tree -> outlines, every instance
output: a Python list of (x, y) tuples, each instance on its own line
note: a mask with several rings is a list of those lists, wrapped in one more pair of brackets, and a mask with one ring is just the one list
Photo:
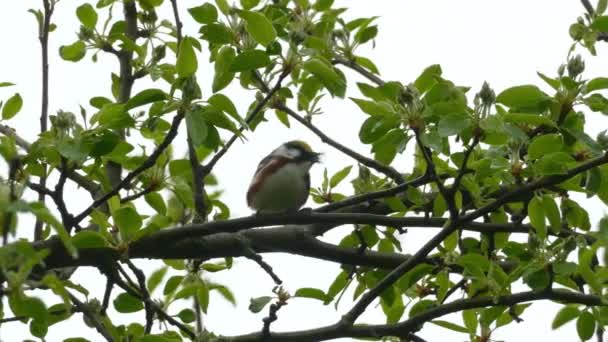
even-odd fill
[[(112, 74), (112, 98), (94, 96), (78, 116), (65, 110), (49, 116), (49, 35), (56, 28), (51, 19), (58, 0), (42, 0), (43, 8), (31, 12), (37, 18), (42, 56), (42, 102), (39, 139), (29, 143), (8, 126), (0, 124), (1, 154), (6, 164), (0, 195), (2, 324), (28, 324), (32, 335), (43, 338), (58, 321), (81, 318), (108, 341), (245, 340), (313, 341), (350, 337), (422, 341), (417, 332), (430, 324), (460, 332), (474, 341), (488, 341), (495, 329), (516, 321), (535, 301), (550, 300), (564, 304), (551, 323), (554, 329), (574, 319), (580, 339), (602, 338), (608, 315), (604, 302), (608, 219), (602, 219), (594, 230), (581, 194), (608, 202), (608, 139), (604, 133), (594, 138), (586, 133), (584, 117), (608, 113), (608, 100), (600, 92), (608, 87), (608, 78), (583, 78), (584, 62), (574, 49), (586, 49), (595, 55), (595, 44), (607, 40), (606, 0), (594, 6), (583, 0), (587, 13), (569, 28), (574, 42), (568, 58), (555, 76), (539, 75), (554, 91), (548, 94), (535, 85), (515, 85), (496, 93), (486, 84), (476, 92), (445, 79), (439, 65), (428, 66), (411, 84), (382, 79), (374, 62), (360, 54), (361, 47), (372, 44), (379, 30), (373, 18), (352, 19), (330, 0), (264, 1), (246, 0), (233, 5), (221, 0), (186, 9), (200, 27), (200, 37), (187, 36), (180, 19), (185, 13), (176, 0), (104, 0), (80, 5), (75, 12), (80, 24), (77, 40), (58, 49), (63, 60), (77, 62), (89, 55), (95, 60), (109, 54), (119, 62), (118, 72)], [(213, 174), (214, 168), (239, 138), (255, 136), (255, 128), (266, 120), (278, 120), (288, 126), (295, 120), (358, 164), (324, 176), (321, 186), (310, 191), (317, 206), (310, 212), (232, 218)], [(208, 272), (233, 272), (232, 261), (239, 257), (251, 258), (277, 285), (268, 296), (251, 299), (250, 311), (267, 313), (259, 330), (242, 336), (217, 336), (202, 323), (212, 292), (234, 301), (230, 286), (209, 281)], [(368, 116), (358, 132), (360, 140), (372, 148), (368, 157), (335, 140), (316, 126), (323, 96), (345, 98), (350, 75), (357, 74), (367, 80), (356, 85), (362, 97), (350, 99)], [(268, 252), (282, 252), (340, 263), (343, 269), (327, 289), (301, 288), (291, 294), (281, 287), (281, 278), (263, 258)], [(347, 313), (330, 326), (276, 333), (271, 326), (294, 296), (337, 304), (348, 289), (354, 289), (355, 299)], [(107, 286), (104, 294), (89, 293), (72, 274), (76, 267), (94, 266)], [(411, 255), (403, 252), (399, 235), (416, 228), (430, 228), (427, 242)], [(246, 114), (238, 112), (225, 87), (236, 83), (255, 94)], [(90, 201), (81, 212), (65, 201), (67, 186), (74, 184), (90, 194)], [(24, 100), (15, 92), (1, 106), (2, 120), (17, 120)], [(386, 324), (364, 325), (357, 319), (377, 302), (386, 317)], [(321, 241), (319, 237), (340, 226), (353, 227), (337, 244)], [(335, 188), (353, 173), (352, 194), (338, 194)], [(179, 138), (187, 141), (187, 158), (180, 158), (171, 146)], [(214, 75), (202, 79), (198, 70), (204, 60), (209, 55)], [(137, 313), (143, 323), (121, 322), (116, 313)], [(157, 261), (150, 274), (135, 264), (143, 257)], [(395, 158), (414, 159), (411, 170), (396, 169)], [(134, 93), (133, 85), (147, 77), (156, 85)], [(34, 229), (21, 223), (28, 213), (37, 217)], [(447, 321), (442, 316), (460, 312), (463, 320)], [(162, 8), (170, 8), (172, 16), (161, 18)], [(156, 321), (163, 322), (162, 330), (152, 328)], [(200, 91), (209, 82), (211, 94)]]

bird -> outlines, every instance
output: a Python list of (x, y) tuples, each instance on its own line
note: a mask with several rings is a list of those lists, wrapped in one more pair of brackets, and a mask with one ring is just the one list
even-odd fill
[(312, 166), (320, 161), (321, 153), (314, 152), (306, 142), (299, 140), (285, 142), (260, 161), (254, 174), (247, 192), (247, 205), (258, 213), (288, 213), (298, 211), (306, 202), (309, 194), (310, 186), (310, 170)]

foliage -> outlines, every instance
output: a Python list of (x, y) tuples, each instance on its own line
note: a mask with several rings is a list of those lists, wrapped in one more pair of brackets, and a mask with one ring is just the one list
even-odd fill
[[(2, 231), (0, 323), (29, 325), (31, 334), (42, 339), (54, 325), (82, 311), (84, 322), (109, 341), (213, 341), (226, 339), (201, 324), (201, 316), (215, 314), (208, 308), (212, 292), (234, 304), (230, 285), (211, 282), (208, 272), (231, 272), (233, 257), (247, 257), (258, 263), (278, 285), (267, 295), (249, 300), (252, 313), (268, 311), (260, 330), (230, 340), (324, 340), (338, 337), (393, 338), (414, 339), (427, 322), (466, 335), (472, 341), (488, 341), (494, 331), (517, 321), (536, 300), (551, 300), (564, 305), (551, 322), (554, 330), (575, 319), (579, 338), (587, 341), (608, 324), (604, 295), (607, 277), (608, 219), (591, 223), (586, 205), (575, 200), (577, 193), (608, 203), (608, 139), (604, 133), (592, 138), (585, 129), (586, 117), (608, 114), (608, 77), (584, 78), (584, 60), (574, 53), (578, 44), (595, 54), (595, 45), (608, 38), (608, 17), (604, 0), (569, 28), (574, 42), (568, 58), (555, 75), (538, 74), (554, 91), (547, 93), (534, 84), (515, 85), (496, 93), (487, 83), (477, 91), (444, 78), (440, 65), (430, 65), (414, 81), (383, 81), (374, 62), (359, 53), (361, 46), (372, 44), (378, 32), (374, 17), (350, 19), (345, 8), (336, 8), (331, 0), (206, 2), (186, 10), (177, 7), (177, 0), (101, 0), (80, 5), (74, 12), (81, 25), (75, 41), (66, 42), (57, 50), (63, 60), (74, 62), (104, 54), (116, 56), (121, 70), (111, 75), (111, 98), (96, 95), (78, 115), (66, 110), (49, 116), (43, 108), (41, 134), (30, 144), (4, 124), (0, 125), (0, 153), (7, 166), (0, 187), (0, 227)], [(353, 164), (328, 174), (310, 193), (318, 207), (311, 212), (232, 218), (212, 169), (239, 136), (253, 136), (257, 126), (275, 117), (288, 128), (295, 120), (353, 159)], [(264, 252), (287, 252), (341, 263), (342, 269), (327, 286), (301, 288), (291, 294), (281, 287), (281, 279), (261, 257)], [(271, 323), (280, 318), (280, 308), (292, 300), (313, 300), (337, 306), (349, 288), (354, 294), (352, 308), (333, 326), (290, 333), (271, 333)], [(358, 132), (359, 140), (370, 147), (370, 158), (332, 139), (312, 123), (320, 116), (322, 100), (326, 95), (354, 102), (366, 117)], [(96, 266), (109, 285), (103, 295), (89, 293), (65, 267)], [(404, 230), (419, 227), (441, 228), (414, 255), (404, 255), (399, 239)], [(48, 52), (47, 35), (55, 29), (51, 17), (57, 0), (43, 0), (43, 10), (31, 10), (38, 23), (42, 50)], [(64, 186), (69, 181), (91, 193), (90, 206), (78, 213), (64, 201)], [(247, 114), (238, 112), (225, 87), (234, 84), (254, 92)], [(16, 90), (1, 104), (2, 123), (19, 119), (23, 100)], [(376, 301), (386, 317), (386, 324), (363, 325), (356, 319)], [(355, 227), (336, 246), (319, 240), (318, 236), (342, 224)], [(27, 213), (36, 216), (35, 242), (13, 238), (33, 230), (18, 222)], [(147, 275), (131, 261), (142, 257), (159, 261), (155, 271)], [(135, 313), (146, 319), (128, 323), (106, 313), (110, 304), (118, 313)], [(188, 141), (188, 158), (176, 157), (170, 144), (181, 137)], [(199, 32), (182, 33), (181, 14), (201, 25)], [(355, 84), (362, 97), (351, 97), (354, 88), (346, 74), (356, 72), (368, 81)], [(213, 78), (198, 79), (199, 68), (208, 59), (213, 65)], [(412, 158), (412, 170), (396, 170), (392, 165), (395, 158)], [(146, 77), (156, 85), (132, 95), (133, 84)], [(353, 191), (346, 195), (335, 190), (350, 179)], [(159, 7), (171, 7), (174, 17), (159, 18)], [(460, 311), (462, 320), (446, 321), (441, 316)], [(43, 289), (53, 292), (53, 301), (38, 298)], [(210, 82), (211, 94), (201, 93), (202, 82)], [(160, 331), (152, 331), (154, 321), (166, 322)], [(39, 193), (39, 201), (28, 200), (27, 192)], [(151, 217), (141, 214), (147, 206), (155, 212)], [(16, 87), (11, 82), (1, 82), (0, 87)], [(143, 142), (124, 132), (135, 131)], [(48, 83), (42, 96), (48, 101)], [(528, 291), (515, 292), (523, 284)], [(186, 308), (183, 299), (195, 304)]]

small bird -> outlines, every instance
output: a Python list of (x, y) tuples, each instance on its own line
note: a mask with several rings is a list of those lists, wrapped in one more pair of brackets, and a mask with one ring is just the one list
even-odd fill
[(308, 144), (302, 141), (297, 140), (284, 143), (262, 159), (258, 165), (247, 193), (247, 204), (259, 213), (295, 212), (307, 201), (310, 187), (310, 176), (309, 171), (313, 164), (319, 162), (320, 153), (313, 152)]

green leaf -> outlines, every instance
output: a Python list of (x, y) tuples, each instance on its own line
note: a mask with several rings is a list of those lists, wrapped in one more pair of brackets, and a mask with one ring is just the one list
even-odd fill
[(366, 113), (372, 115), (396, 115), (394, 110), (387, 102), (370, 101), (354, 98), (349, 98), (358, 105), (361, 110)]
[(234, 38), (234, 35), (230, 28), (223, 24), (219, 23), (213, 23), (201, 27), (199, 31), (201, 34), (201, 38), (207, 41), (212, 44), (228, 44), (232, 42)]
[(469, 330), (466, 328), (457, 324), (448, 321), (440, 320), (434, 320), (429, 322), (434, 324), (453, 331), (464, 333), (469, 333)]
[(131, 313), (139, 311), (144, 308), (143, 302), (138, 299), (134, 297), (127, 293), (121, 293), (113, 300), (114, 308), (120, 313)]
[(603, 14), (606, 10), (608, 6), (608, 1), (606, 0), (599, 0), (597, 5), (596, 8), (596, 14), (600, 14), (599, 15)]
[(259, 50), (247, 50), (236, 56), (236, 58), (232, 62), (229, 69), (230, 72), (240, 72), (252, 70), (268, 66), (272, 62), (268, 56), (265, 51)]
[(551, 153), (563, 151), (562, 150), (564, 147), (563, 141), (561, 135), (557, 134), (548, 134), (540, 136), (533, 139), (529, 145), (528, 150), (528, 159), (533, 160), (537, 159)]
[(219, 91), (229, 85), (236, 73), (230, 71), (230, 67), (236, 55), (234, 49), (226, 46), (221, 48), (216, 59), (214, 67), (215, 69), (215, 73), (212, 86), (212, 90), (214, 93)]
[(542, 205), (544, 213), (548, 220), (550, 224), (551, 231), (557, 234), (561, 231), (561, 221), (559, 209), (554, 199), (549, 195), (542, 195)]
[(97, 120), (104, 128), (113, 129), (119, 129), (124, 128), (131, 127), (135, 124), (135, 120), (131, 117), (125, 109), (125, 105), (118, 103), (109, 103), (111, 104), (104, 105), (100, 111), (94, 116)]
[(471, 125), (471, 120), (467, 114), (463, 113), (453, 113), (441, 117), (438, 126), (438, 132), (441, 137), (448, 137), (448, 136), (460, 134), (463, 130)]
[(194, 39), (189, 37), (185, 37), (182, 41), (180, 45), (179, 52), (177, 58), (176, 65), (176, 69), (177, 73), (180, 78), (186, 78), (192, 76), (197, 71), (198, 65), (197, 58), (194, 50), (193, 41)]
[(545, 215), (543, 207), (543, 200), (539, 196), (534, 196), (528, 205), (528, 213), (530, 220), (531, 224), (535, 230), (540, 240), (545, 240), (547, 234), (545, 218)]
[(82, 24), (84, 26), (90, 29), (94, 29), (97, 23), (98, 16), (94, 8), (90, 4), (86, 3), (77, 8), (76, 13), (78, 18)]
[(199, 286), (197, 287), (196, 294), (199, 305), (201, 309), (204, 313), (207, 313), (209, 302), (209, 289), (206, 284), (202, 281), (201, 280), (198, 284)]
[(552, 127), (556, 126), (554, 122), (548, 117), (539, 115), (522, 113), (507, 113), (501, 116), (504, 120), (506, 122), (517, 124), (533, 125), (534, 126), (546, 125)]
[(586, 341), (590, 339), (594, 335), (595, 329), (596, 324), (595, 319), (591, 313), (587, 311), (581, 313), (576, 322), (577, 332), (581, 340)]
[(211, 96), (207, 101), (210, 104), (214, 107), (223, 111), (227, 113), (242, 124), (244, 125), (245, 123), (244, 121), (239, 115), (235, 105), (228, 97), (222, 94), (218, 93)]
[(275, 40), (277, 36), (277, 32), (268, 18), (263, 14), (259, 12), (245, 11), (241, 11), (240, 16), (246, 21), (245, 27), (247, 31), (253, 38), (256, 41), (262, 45), (266, 46)]
[(331, 178), (329, 182), (330, 186), (330, 188), (333, 188), (337, 186), (343, 179), (347, 177), (350, 172), (352, 168), (352, 166), (347, 166), (334, 174)]
[(210, 124), (214, 126), (228, 130), (236, 134), (240, 133), (235, 124), (230, 120), (228, 116), (221, 111), (216, 108), (211, 106), (201, 107), (195, 112), (200, 112), (200, 115)]
[(124, 206), (112, 212), (112, 216), (116, 225), (117, 225), (122, 237), (124, 241), (130, 241), (134, 234), (141, 228), (142, 224), (142, 219), (135, 209), (130, 206)]
[(589, 26), (593, 29), (602, 32), (608, 32), (608, 16), (599, 16), (594, 19), (592, 24)]
[(478, 324), (477, 314), (475, 310), (471, 309), (467, 309), (469, 310), (464, 310), (462, 311), (463, 321), (467, 329), (470, 334), (474, 334), (476, 332)]
[(507, 307), (503, 306), (496, 306), (491, 308), (483, 309), (482, 311), (479, 318), (479, 322), (482, 327), (489, 328), (492, 323), (504, 312)]
[(608, 78), (604, 77), (600, 77), (589, 80), (586, 84), (584, 93), (586, 94), (597, 90), (608, 89)]
[(231, 7), (228, 3), (227, 0), (215, 0), (217, 6), (224, 15), (228, 15), (230, 12)]
[(202, 24), (209, 24), (215, 22), (218, 18), (218, 14), (217, 10), (215, 6), (209, 3), (205, 3), (199, 6), (187, 9), (188, 11), (195, 21)]
[(198, 110), (196, 110), (187, 112), (186, 117), (186, 123), (189, 136), (194, 146), (198, 147), (204, 144), (208, 134), (208, 124), (203, 116), (203, 112)]
[(242, 9), (248, 10), (256, 6), (260, 3), (260, 0), (240, 0), (241, 6), (244, 8)]
[(263, 310), (263, 309), (273, 298), (274, 297), (267, 296), (264, 296), (256, 298), (251, 298), (250, 301), (249, 310), (254, 313), (257, 313)]
[(428, 67), (423, 71), (419, 77), (415, 80), (414, 85), (420, 93), (424, 93), (429, 90), (437, 83), (437, 79), (441, 77), (442, 71), (441, 66), (437, 64)]
[(323, 304), (327, 304), (333, 300), (340, 291), (342, 291), (347, 284), (348, 282), (348, 275), (345, 271), (341, 271), (336, 277), (332, 283), (329, 287), (327, 291), (327, 300)]
[(156, 270), (148, 277), (147, 282), (147, 287), (149, 292), (152, 293), (158, 286), (159, 285), (166, 274), (168, 270), (168, 267), (164, 266)]
[(523, 85), (506, 89), (497, 96), (496, 99), (497, 103), (501, 103), (510, 108), (528, 108), (535, 107), (549, 100), (549, 97), (536, 86), (532, 85)]
[(377, 26), (370, 26), (362, 28), (355, 34), (355, 41), (360, 44), (363, 44), (373, 39), (377, 36), (378, 30)]
[(167, 211), (166, 205), (162, 195), (157, 192), (152, 192), (147, 194), (146, 195), (145, 193), (144, 198), (147, 204), (151, 207), (158, 213), (162, 215), (166, 215), (166, 211)]
[(322, 290), (315, 288), (299, 288), (295, 293), (294, 297), (317, 299), (324, 302), (327, 301), (328, 297), (323, 290)]
[(86, 52), (86, 46), (84, 42), (79, 40), (74, 43), (70, 45), (65, 45), (60, 47), (59, 52), (61, 57), (65, 60), (69, 61), (76, 62), (80, 60), (85, 56)]
[(21, 109), (23, 104), (23, 102), (22, 98), (19, 93), (16, 93), (7, 100), (2, 109), (2, 119), (6, 120), (10, 119), (16, 115)]
[(183, 279), (183, 276), (179, 276), (175, 275), (177, 276), (171, 276), (167, 281), (163, 289), (163, 295), (168, 295), (173, 293), (181, 283)]
[(481, 279), (485, 278), (485, 274), (489, 268), (489, 260), (485, 257), (479, 254), (475, 253), (471, 253), (460, 256), (457, 260), (457, 264), (462, 265), (467, 272), (472, 276)]
[(315, 76), (327, 89), (333, 96), (344, 97), (346, 89), (346, 83), (342, 76), (337, 73), (334, 68), (318, 58), (311, 58), (303, 64), (302, 68)]
[(125, 104), (125, 109), (127, 110), (158, 101), (166, 100), (169, 96), (163, 91), (159, 89), (150, 88), (152, 89), (147, 89), (140, 92), (134, 96), (129, 99)]
[(76, 248), (75, 248), (69, 235), (65, 228), (52, 214), (41, 202), (29, 203), (29, 208), (34, 215), (40, 220), (45, 223), (49, 224), (55, 231), (64, 245), (64, 246), (68, 252), (72, 257), (76, 258), (78, 255)]
[(29, 329), (29, 330), (32, 335), (36, 337), (41, 338), (45, 337), (48, 331), (49, 322), (45, 320), (34, 319), (30, 322)]
[(196, 318), (195, 312), (191, 309), (187, 308), (183, 309), (177, 314), (177, 315), (182, 322), (187, 323), (192, 323)]
[(572, 305), (568, 305), (560, 309), (554, 318), (551, 328), (554, 330), (558, 328), (577, 317), (580, 315), (580, 312), (576, 306)]
[(321, 12), (330, 9), (334, 2), (334, 0), (317, 0), (313, 6), (314, 9)]
[(384, 164), (389, 165), (395, 157), (397, 153), (400, 153), (404, 151), (410, 138), (404, 131), (403, 129), (397, 128), (391, 130), (379, 139), (373, 143), (372, 151), (374, 154), (374, 159)]
[(15, 84), (11, 82), (0, 82), (0, 87), (5, 87), (14, 86)]
[(103, 247), (107, 246), (107, 242), (101, 233), (94, 231), (88, 230), (84, 230), (75, 234), (72, 238), (72, 242), (75, 248), (92, 248)]

